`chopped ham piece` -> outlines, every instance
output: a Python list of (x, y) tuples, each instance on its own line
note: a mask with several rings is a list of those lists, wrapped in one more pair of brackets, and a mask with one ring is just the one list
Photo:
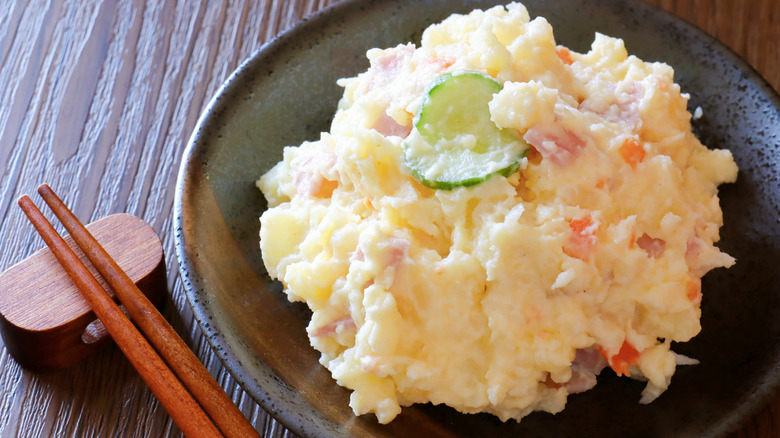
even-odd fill
[(411, 124), (404, 126), (399, 124), (391, 117), (384, 112), (382, 113), (372, 128), (386, 137), (391, 136), (397, 136), (403, 138), (407, 137), (412, 128)]
[(597, 375), (583, 371), (579, 368), (575, 368), (572, 364), (572, 378), (564, 385), (569, 394), (575, 394), (585, 392), (595, 387), (597, 380)]
[(577, 349), (575, 359), (573, 362), (583, 369), (598, 375), (608, 364), (597, 347), (592, 346), (585, 349)]
[[(369, 257), (371, 262), (377, 263), (378, 272), (382, 272), (391, 267), (396, 273), (408, 257), (411, 244), (407, 239), (389, 237), (386, 244), (380, 246), (379, 254), (371, 252), (367, 254), (359, 245), (351, 256), (350, 261), (361, 262), (365, 262)], [(371, 278), (363, 286), (363, 290), (374, 284), (375, 279)]]
[(413, 45), (409, 44), (401, 45), (385, 50), (382, 56), (375, 58), (371, 64), (371, 67), (379, 71), (396, 71), (401, 68), (405, 61), (413, 55), (415, 49)]
[(396, 269), (400, 266), (400, 265), (408, 256), (409, 250), (411, 246), (410, 242), (408, 240), (399, 238), (389, 238), (390, 248), (388, 253), (388, 257), (386, 261), (387, 265)]
[(388, 49), (383, 51), (382, 55), (372, 60), (370, 68), (367, 73), (367, 84), (368, 90), (386, 85), (392, 81), (398, 74), (403, 66), (412, 56), (415, 50), (413, 45), (409, 44), (405, 45), (400, 45), (394, 48)]
[(634, 81), (628, 83), (622, 83), (617, 86), (613, 84), (607, 84), (607, 87), (613, 90), (614, 94), (614, 99), (607, 102), (600, 98), (594, 100), (586, 99), (580, 106), (581, 110), (597, 114), (605, 118), (607, 121), (624, 125), (634, 132), (638, 132), (642, 124), (642, 120), (639, 111), (639, 103), (644, 94), (644, 88), (641, 83)]
[(380, 361), (379, 357), (372, 355), (366, 355), (368, 356), (361, 357), (359, 361), (362, 368), (365, 372), (375, 374), (379, 371), (380, 365)]
[(544, 124), (534, 126), (527, 131), (523, 137), (532, 146), (542, 155), (543, 159), (549, 159), (557, 166), (562, 168), (570, 165), (581, 152), (586, 144), (585, 140), (567, 129), (557, 124)]
[(331, 322), (312, 330), (311, 336), (315, 337), (332, 336), (338, 332), (355, 330), (356, 326), (354, 321), (351, 316), (348, 315), (342, 318)]
[(315, 197), (326, 198), (330, 197), (337, 186), (338, 182), (329, 180), (324, 177), (323, 172), (332, 169), (336, 164), (337, 160), (335, 154), (329, 153), (319, 153), (308, 158), (301, 164), (295, 177), (295, 183), (297, 191), (300, 195), (307, 197)]
[(703, 241), (699, 237), (695, 237), (688, 240), (686, 248), (686, 260), (691, 266), (699, 257), (703, 247), (702, 243)]
[(597, 380), (596, 378), (607, 365), (607, 363), (597, 348), (591, 346), (590, 348), (577, 350), (575, 359), (572, 363), (572, 377), (566, 384), (567, 391), (571, 394), (584, 392), (592, 388), (596, 385)]
[(648, 256), (656, 259), (662, 256), (665, 249), (665, 241), (661, 239), (653, 238), (645, 233), (637, 239), (636, 243), (638, 247), (639, 247), (647, 252)]
[(571, 365), (572, 375), (569, 381), (565, 383), (556, 383), (548, 376), (544, 383), (547, 386), (553, 388), (565, 387), (569, 394), (582, 393), (594, 387), (597, 382), (597, 377), (600, 373), (608, 364), (596, 347), (590, 347), (589, 348), (576, 350), (576, 355), (574, 360)]
[(379, 356), (370, 354), (359, 358), (359, 362), (362, 370), (378, 377), (386, 377), (394, 372), (394, 370), (391, 361)]

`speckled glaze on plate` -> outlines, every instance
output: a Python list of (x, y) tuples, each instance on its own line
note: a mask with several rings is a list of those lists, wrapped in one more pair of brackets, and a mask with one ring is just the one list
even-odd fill
[(676, 81), (691, 95), (690, 111), (700, 105), (705, 116), (694, 122), (694, 130), (708, 147), (732, 149), (740, 169), (738, 183), (720, 187), (725, 220), (720, 247), (739, 260), (734, 268), (711, 272), (703, 280), (702, 333), (689, 343), (676, 346), (676, 351), (702, 360), (700, 365), (679, 368), (668, 391), (648, 407), (637, 404), (643, 384), (603, 372), (595, 390), (570, 397), (567, 408), (560, 414), (533, 413), (521, 421), (503, 423), (489, 415), (462, 415), (447, 407), (426, 405), (407, 406), (392, 424), (380, 426), (372, 415), (355, 418), (348, 406), (349, 392), (335, 384), (309, 344), (304, 330), (310, 315), (303, 306), (290, 304), (264, 271), (258, 247), (259, 216), (267, 205), (253, 182), (281, 158), (282, 147), (317, 138), (327, 129), (341, 92), (335, 80), (366, 70), (365, 50), (372, 47), (388, 47), (419, 39), (422, 29), (452, 13), (493, 6), (494, 1), (383, 1), (347, 1), (323, 11), (265, 45), (231, 76), (202, 116), (185, 153), (178, 180), (175, 206), (176, 248), (187, 297), (205, 335), (228, 370), (251, 396), (285, 425), (303, 436), (509, 436), (542, 437), (592, 436), (607, 437), (692, 437), (721, 436), (731, 431), (772, 397), (780, 379), (780, 268), (779, 212), (780, 150), (780, 98), (749, 66), (706, 34), (667, 13), (637, 1), (526, 0), (531, 16), (545, 16), (553, 25), (557, 41), (579, 51), (587, 51), (596, 31), (625, 39), (628, 51), (647, 61), (664, 61), (676, 69)]

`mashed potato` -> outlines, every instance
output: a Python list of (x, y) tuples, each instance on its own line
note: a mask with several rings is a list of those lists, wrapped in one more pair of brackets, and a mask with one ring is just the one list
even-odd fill
[[(352, 390), (350, 404), (356, 414), (374, 413), (382, 424), (390, 421), (412, 403), (443, 403), (465, 413), (491, 412), (503, 420), (520, 419), (536, 409), (556, 413), (564, 408), (568, 395), (592, 388), (601, 369), (609, 365), (616, 374), (648, 381), (640, 402), (651, 402), (667, 388), (677, 365), (696, 362), (671, 351), (671, 343), (688, 341), (700, 331), (701, 277), (713, 268), (731, 266), (735, 260), (714, 247), (722, 221), (716, 186), (736, 179), (737, 167), (728, 150), (709, 150), (692, 135), (686, 97), (674, 82), (672, 67), (628, 56), (621, 40), (597, 34), (589, 52), (581, 55), (555, 43), (551, 25), (542, 17), (531, 20), (521, 4), (453, 16), (425, 30), (420, 48), (409, 45), (368, 51), (369, 71), (339, 82), (345, 91), (331, 128), (319, 140), (284, 149), (284, 159), (257, 182), (270, 206), (261, 218), (260, 245), (269, 275), (280, 280), (290, 300), (305, 302), (314, 312), (307, 330), (313, 347), (321, 352), (321, 362), (341, 385)], [(499, 128), (516, 131), (532, 148), (509, 176), (493, 175), (476, 185), (445, 190), (426, 187), (412, 175), (404, 157), (404, 140), (415, 132), (414, 119), (431, 82), (446, 72), (479, 71), (504, 86), (489, 101), (490, 120)]]

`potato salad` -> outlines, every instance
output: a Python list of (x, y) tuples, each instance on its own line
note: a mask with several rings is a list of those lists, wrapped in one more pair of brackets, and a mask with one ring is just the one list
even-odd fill
[(672, 67), (629, 56), (622, 40), (597, 34), (588, 53), (578, 53), (556, 43), (551, 25), (542, 17), (532, 19), (523, 5), (517, 3), (450, 17), (426, 29), (420, 44), (368, 50), (369, 70), (338, 82), (345, 90), (330, 128), (320, 139), (285, 148), (282, 160), (257, 181), (269, 205), (261, 217), (260, 245), (269, 276), (281, 281), (290, 300), (305, 302), (313, 312), (307, 331), (313, 347), (338, 384), (351, 390), (350, 406), (357, 415), (373, 413), (381, 424), (389, 422), (406, 406), (416, 403), (445, 404), (464, 413), (491, 412), (503, 421), (520, 419), (534, 411), (560, 412), (570, 395), (593, 388), (602, 369), (647, 383), (637, 402), (650, 403), (667, 389), (678, 366), (695, 364), (697, 360), (673, 353), (673, 344), (688, 341), (700, 332), (701, 277), (714, 268), (731, 266), (735, 260), (715, 247), (723, 221), (717, 186), (737, 178), (737, 167), (729, 150), (709, 150), (692, 134), (687, 96), (674, 81)]

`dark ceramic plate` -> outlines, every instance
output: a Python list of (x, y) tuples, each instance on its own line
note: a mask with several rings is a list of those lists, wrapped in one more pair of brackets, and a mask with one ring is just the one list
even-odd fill
[(341, 92), (335, 79), (352, 76), (368, 67), (364, 52), (370, 47), (390, 47), (410, 40), (418, 42), (423, 28), (453, 13), (492, 6), (492, 1), (386, 1), (348, 1), (321, 12), (267, 44), (232, 75), (201, 118), (183, 159), (176, 192), (175, 219), (178, 258), (187, 296), (202, 329), (220, 359), (244, 389), (277, 419), (299, 434), (317, 436), (507, 436), (544, 437), (582, 436), (617, 437), (633, 436), (682, 437), (721, 436), (734, 429), (773, 395), (780, 379), (780, 268), (779, 211), (780, 143), (780, 98), (750, 67), (703, 32), (660, 10), (637, 1), (585, 0), (526, 0), (531, 16), (543, 15), (553, 24), (557, 41), (581, 52), (588, 49), (596, 31), (623, 38), (629, 51), (645, 60), (667, 62), (676, 68), (676, 79), (691, 96), (690, 108), (702, 107), (705, 116), (693, 124), (698, 136), (712, 148), (731, 148), (740, 168), (739, 182), (720, 188), (725, 219), (721, 247), (739, 260), (731, 270), (716, 270), (705, 277), (701, 335), (675, 350), (702, 360), (700, 365), (680, 368), (669, 390), (648, 407), (637, 404), (643, 384), (604, 372), (595, 390), (571, 397), (565, 411), (559, 414), (534, 413), (521, 421), (502, 423), (491, 415), (464, 415), (444, 406), (408, 406), (392, 424), (380, 427), (372, 415), (356, 418), (348, 407), (348, 391), (335, 384), (306, 339), (307, 310), (288, 302), (265, 272), (258, 249), (258, 219), (266, 204), (253, 182), (282, 157), (282, 147), (317, 138), (327, 129)]

